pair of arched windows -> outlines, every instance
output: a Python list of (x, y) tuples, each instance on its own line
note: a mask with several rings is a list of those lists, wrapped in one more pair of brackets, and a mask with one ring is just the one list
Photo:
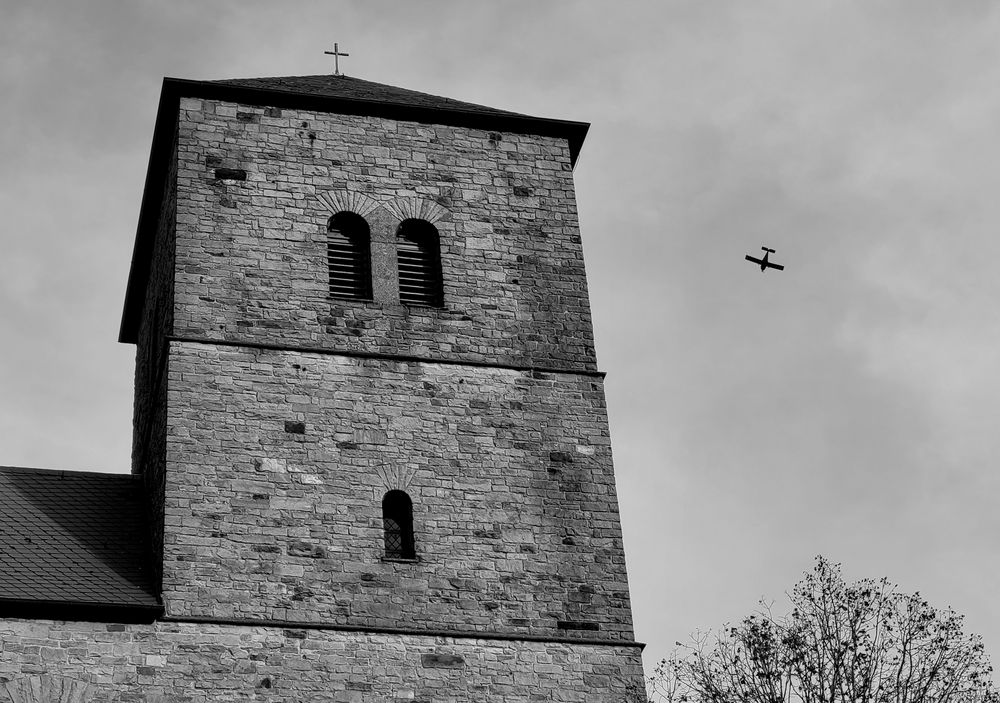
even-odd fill
[[(407, 219), (400, 224), (396, 232), (399, 299), (403, 305), (429, 306), (438, 307), (443, 306), (443, 290), (441, 270), (439, 237), (436, 228), (425, 220)], [(328, 223), (328, 247), (329, 295), (334, 298), (362, 300), (372, 300), (370, 229), (365, 219), (354, 213), (344, 211), (332, 216)]]
[(412, 502), (405, 492), (398, 490), (391, 490), (384, 495), (382, 502), (383, 523), (384, 535), (385, 559), (416, 559), (413, 527)]

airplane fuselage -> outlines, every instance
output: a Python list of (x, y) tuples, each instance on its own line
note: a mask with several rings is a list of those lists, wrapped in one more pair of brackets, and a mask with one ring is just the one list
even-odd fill
[(773, 268), (777, 270), (783, 270), (785, 266), (772, 263), (768, 261), (769, 254), (775, 251), (766, 247), (761, 247), (765, 252), (763, 258), (758, 258), (750, 256), (749, 254), (745, 256), (746, 260), (759, 264), (761, 272), (763, 272), (768, 268)]

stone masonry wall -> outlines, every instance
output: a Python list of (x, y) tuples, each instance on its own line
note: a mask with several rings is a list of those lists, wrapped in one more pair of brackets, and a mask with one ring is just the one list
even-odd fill
[(638, 648), (369, 634), (329, 631), (158, 622), (152, 625), (122, 625), (79, 622), (0, 620), (0, 699), (6, 691), (13, 703), (216, 703), (226, 701), (272, 701), (276, 703), (382, 703), (395, 701), (413, 703), (533, 703), (537, 701), (641, 703), (642, 674)]
[[(559, 139), (362, 117), (258, 107), (187, 98), (181, 100), (178, 137), (177, 210), (176, 334), (181, 336), (496, 363), (520, 367), (595, 368), (590, 312), (567, 142)], [(326, 260), (327, 220), (346, 205), (363, 216), (385, 218), (390, 239), (400, 219), (415, 215), (433, 222), (440, 234), (445, 308), (401, 306), (394, 291), (368, 302), (329, 299)], [(376, 269), (376, 291), (394, 288), (394, 258), (390, 270)], [(373, 242), (373, 252), (394, 256), (393, 242)]]
[[(410, 627), (632, 640), (632, 626), (602, 382), (598, 376), (394, 361), (177, 342), (170, 343), (164, 594), (167, 615), (176, 617), (251, 618), (383, 627)], [(413, 499), (418, 563), (384, 562), (381, 498), (390, 489), (404, 489)]]

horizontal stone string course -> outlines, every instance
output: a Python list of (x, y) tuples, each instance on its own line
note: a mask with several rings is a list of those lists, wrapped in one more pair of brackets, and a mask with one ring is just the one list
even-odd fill
[(278, 351), (291, 351), (315, 354), (328, 354), (348, 357), (390, 360), (405, 362), (445, 364), (505, 369), (531, 372), (541, 374), (575, 374), (605, 378), (606, 372), (583, 368), (527, 366), (477, 361), (471, 361), (467, 359), (429, 357), (425, 356), (410, 356), (398, 354), (384, 354), (360, 351), (293, 345), (285, 345), (239, 341), (221, 340), (208, 337), (192, 337), (171, 335), (166, 337), (167, 341), (208, 344), (212, 345), (267, 349)]
[[(384, 628), (365, 626), (351, 626), (328, 623), (308, 623), (288, 621), (284, 622), (246, 619), (177, 618), (168, 616), (160, 619), (161, 622), (187, 623), (197, 623), (259, 627), (297, 628), (303, 630), (324, 630), (378, 634), (395, 634), (430, 637), (445, 637), (457, 640), (491, 640), (536, 642), (590, 646), (634, 647), (642, 651), (646, 646), (645, 642), (619, 640), (594, 637), (583, 637), (535, 636), (523, 634), (511, 634), (453, 630), (440, 630), (398, 627), (394, 628)], [(593, 628), (566, 628), (584, 630)]]

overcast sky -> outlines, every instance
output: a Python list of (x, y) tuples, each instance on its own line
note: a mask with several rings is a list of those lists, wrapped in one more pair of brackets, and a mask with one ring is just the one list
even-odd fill
[[(843, 565), (848, 578), (883, 576), (967, 615), (967, 629), (982, 633), (995, 663), (1000, 661), (998, 593), (1000, 354), (1000, 6), (988, 0), (660, 0), (656, 2), (359, 2), (143, 1), (52, 3), (4, 0), (0, 37), (0, 465), (128, 472), (135, 348), (116, 341), (161, 78), (207, 79), (331, 73), (324, 50), (339, 42), (348, 75), (510, 110), (592, 123), (575, 175), (600, 365), (605, 372), (637, 638), (647, 642), (647, 668), (693, 631), (740, 619), (762, 597), (780, 600), (820, 553)], [(787, 270), (763, 274), (742, 258), (766, 244)]]

